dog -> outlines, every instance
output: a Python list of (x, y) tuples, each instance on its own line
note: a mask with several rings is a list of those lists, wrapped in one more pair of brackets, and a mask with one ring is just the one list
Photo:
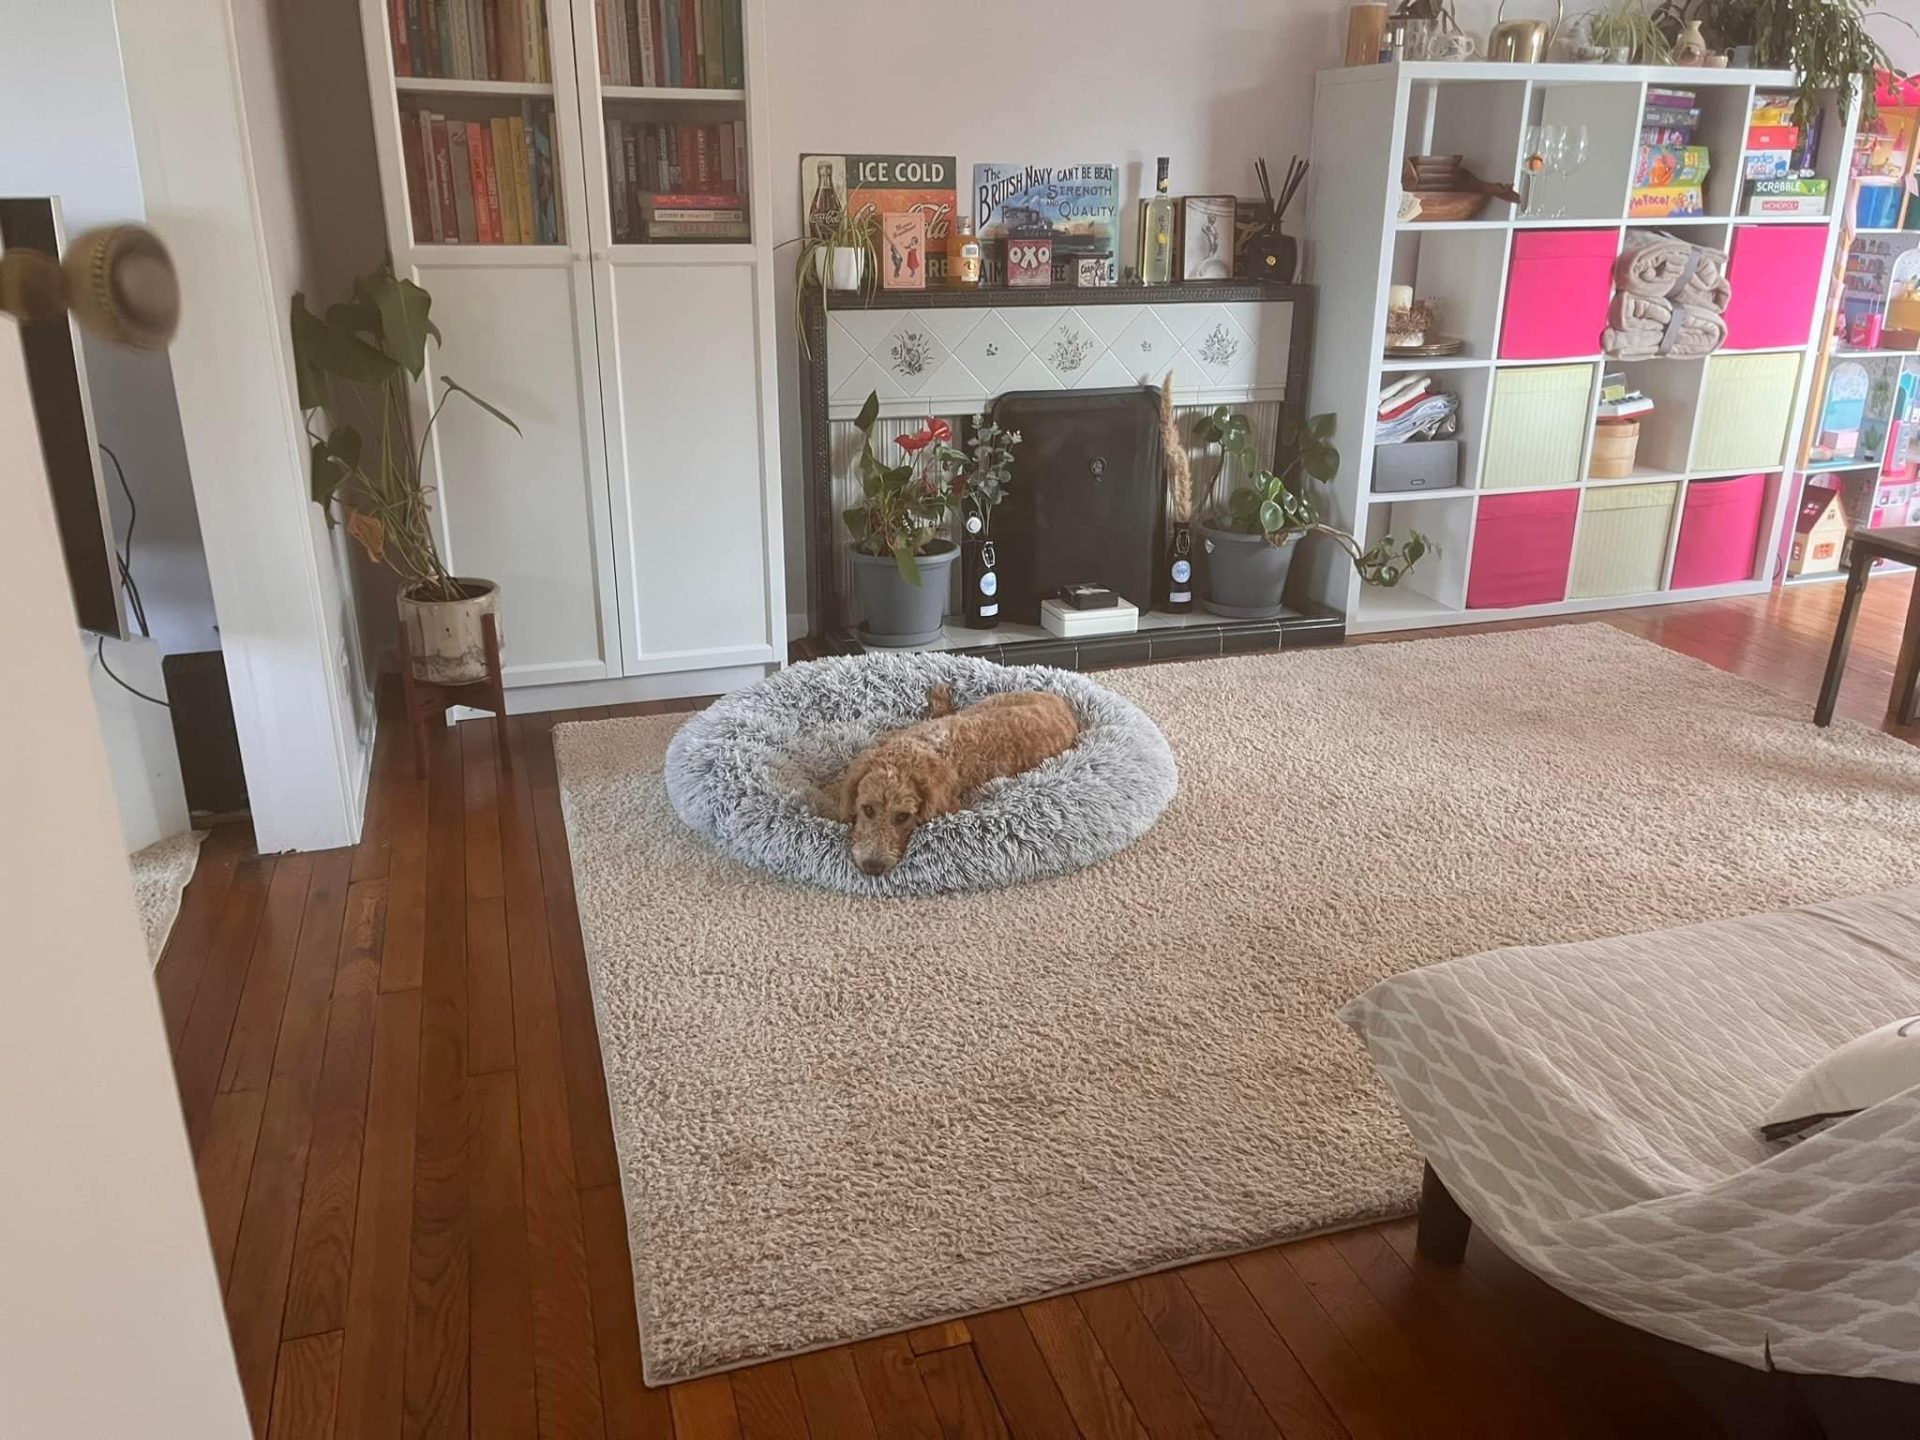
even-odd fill
[(868, 876), (884, 876), (903, 859), (914, 831), (928, 820), (963, 808), (987, 781), (1017, 775), (1075, 747), (1080, 729), (1072, 707), (1058, 695), (1033, 690), (995, 694), (956, 710), (950, 686), (938, 685), (928, 691), (926, 719), (884, 735), (853, 761), (838, 784), (839, 820), (851, 826), (850, 853), (856, 866)]

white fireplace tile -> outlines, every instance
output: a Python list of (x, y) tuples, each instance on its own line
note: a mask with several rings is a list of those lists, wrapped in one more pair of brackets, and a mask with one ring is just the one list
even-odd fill
[(1103, 352), (1083, 371), (1074, 388), (1079, 389), (1117, 388), (1141, 383), (1141, 375), (1132, 372), (1116, 351), (1110, 349)]
[(1035, 348), (1041, 339), (1059, 321), (1067, 308), (1063, 306), (1038, 306), (1034, 307), (1010, 306), (996, 312), (1028, 349)]
[(1257, 371), (1257, 360), (1252, 340), (1231, 317), (1220, 311), (1191, 336), (1184, 347), (1185, 351), (1204, 372), (1215, 388), (1249, 387), (1253, 384)]
[(958, 350), (966, 339), (988, 313), (979, 309), (956, 308), (952, 309), (932, 309), (916, 312), (919, 318), (950, 352)]
[(930, 414), (971, 414), (983, 409), (995, 389), (984, 384), (968, 368), (957, 355), (948, 355), (938, 367), (928, 374), (918, 394)]
[[(1178, 357), (1179, 343), (1152, 309), (1143, 309), (1111, 347), (1114, 355), (1135, 375), (1150, 375), (1156, 384)], [(1185, 379), (1176, 376), (1176, 387), (1197, 384), (1197, 377)]]
[(978, 323), (954, 349), (954, 354), (989, 394), (1002, 388), (1006, 378), (1020, 362), (1028, 356), (1030, 347), (1021, 341), (1005, 321), (1001, 311), (991, 311), (984, 314)]
[(1221, 306), (1188, 303), (1151, 306), (1152, 313), (1167, 329), (1177, 342), (1185, 344), (1205, 321), (1223, 312)]
[(825, 337), (829, 395), (835, 393), (853, 372), (868, 359), (867, 351), (857, 338), (843, 328), (837, 318), (829, 318)]
[(1091, 330), (1077, 311), (1068, 310), (1040, 340), (1033, 351), (1068, 389), (1080, 385), (1093, 362), (1108, 348)]
[(1090, 304), (1076, 308), (1074, 313), (1081, 317), (1089, 329), (1109, 347), (1113, 345), (1145, 308), (1139, 305), (1112, 305)]
[(850, 309), (829, 311), (829, 325), (838, 325), (858, 343), (862, 350), (870, 353), (882, 347), (882, 343), (896, 327), (912, 316), (913, 312), (883, 311)]
[(883, 402), (905, 398), (905, 393), (894, 376), (869, 357), (851, 372), (844, 381), (830, 391), (830, 401), (835, 404), (850, 404), (857, 407), (869, 392), (877, 392)]
[(1003, 391), (1042, 390), (1064, 388), (1060, 379), (1050, 367), (1036, 354), (1028, 354), (1008, 376), (1001, 387)]
[(947, 356), (947, 350), (924, 323), (920, 314), (909, 312), (873, 351), (872, 359), (890, 372), (906, 396), (918, 394), (929, 376)]

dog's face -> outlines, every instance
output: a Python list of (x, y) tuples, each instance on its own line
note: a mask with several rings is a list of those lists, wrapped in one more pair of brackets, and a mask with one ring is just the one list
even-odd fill
[(946, 798), (945, 777), (924, 767), (880, 762), (859, 763), (843, 781), (841, 812), (843, 821), (851, 826), (850, 853), (856, 867), (870, 876), (885, 875), (903, 859), (914, 831), (924, 822), (952, 807)]

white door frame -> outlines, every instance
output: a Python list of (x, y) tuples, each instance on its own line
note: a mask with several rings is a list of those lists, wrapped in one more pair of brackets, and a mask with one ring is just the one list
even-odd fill
[[(269, 256), (230, 0), (175, 0), (165, 5), (123, 3), (115, 7), (147, 220), (169, 245), (180, 275), (184, 316), (170, 355), (258, 846), (263, 853), (343, 846), (357, 841), (363, 815), (371, 736), (358, 734), (342, 638), (329, 635), (303, 428), (295, 403), (286, 315), (296, 277), (276, 275)], [(269, 72), (250, 78), (257, 85), (276, 83)]]

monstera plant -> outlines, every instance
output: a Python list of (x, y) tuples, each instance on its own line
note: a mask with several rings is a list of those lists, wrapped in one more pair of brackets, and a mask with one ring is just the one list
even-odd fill
[(448, 403), (456, 398), (519, 433), (519, 427), (503, 412), (446, 375), (437, 375), (438, 394), (430, 397), (425, 421), (415, 434), (410, 389), (425, 374), (429, 343), (440, 343), (427, 290), (384, 266), (355, 280), (348, 296), (316, 315), (302, 293), (293, 296), (290, 318), (298, 393), (310, 445), (311, 496), (333, 524), (337, 515), (370, 559), (400, 577), (398, 603), (416, 678), (443, 684), (468, 683), (486, 676), (482, 616), (498, 613), (498, 587), (493, 581), (450, 574), (436, 544), (426, 466), (435, 430)]

